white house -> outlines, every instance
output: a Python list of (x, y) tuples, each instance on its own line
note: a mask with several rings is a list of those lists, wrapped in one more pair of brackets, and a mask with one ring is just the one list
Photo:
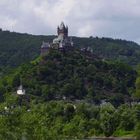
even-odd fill
[(21, 84), (17, 90), (17, 94), (20, 95), (25, 95), (25, 88), (24, 90), (22, 85)]

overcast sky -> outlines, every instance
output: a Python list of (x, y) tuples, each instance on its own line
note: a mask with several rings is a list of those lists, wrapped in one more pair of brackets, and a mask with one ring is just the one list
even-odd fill
[(37, 34), (48, 35), (52, 34), (56, 34), (56, 28), (59, 23), (63, 20), (69, 27), (69, 34), (75, 36), (83, 36), (88, 37), (90, 36), (109, 37), (125, 39), (135, 41), (140, 44), (140, 0), (0, 0), (0, 26), (3, 30), (7, 30), (25, 33)]

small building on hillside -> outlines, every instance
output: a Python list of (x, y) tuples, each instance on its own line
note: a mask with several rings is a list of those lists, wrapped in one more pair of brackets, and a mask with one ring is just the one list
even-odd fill
[(20, 95), (21, 96), (26, 94), (25, 90), (22, 85), (20, 85), (17, 90), (17, 95)]
[(23, 106), (21, 105), (28, 107), (26, 108), (30, 108), (30, 97), (26, 92), (22, 85), (22, 83), (18, 88), (17, 90), (18, 102), (17, 104), (20, 106)]

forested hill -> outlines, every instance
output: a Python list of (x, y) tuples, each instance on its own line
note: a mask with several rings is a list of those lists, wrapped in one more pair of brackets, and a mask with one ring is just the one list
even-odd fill
[[(60, 139), (84, 139), (97, 136), (130, 136), (134, 137), (136, 132), (139, 140), (140, 125), (138, 125), (140, 121), (140, 115), (139, 111), (140, 107), (138, 104), (130, 106), (128, 104), (135, 96), (135, 90), (137, 95), (139, 95), (139, 77), (137, 80), (135, 89), (135, 84), (137, 75), (135, 70), (133, 70), (131, 66), (120, 62), (103, 60), (92, 54), (86, 53), (77, 49), (66, 51), (62, 51), (51, 49), (42, 57), (40, 56), (34, 60), (26, 64), (24, 64), (14, 69), (11, 73), (4, 76), (0, 79), (0, 129), (0, 139), (9, 139), (13, 140), (18, 139), (47, 139), (51, 140)], [(35, 41), (39, 44), (41, 40), (47, 38), (42, 36), (33, 36), (17, 34), (19, 37), (15, 42), (21, 38), (21, 42), (26, 37), (26, 43), (30, 46), (25, 46), (30, 48), (28, 55), (36, 51), (37, 45), (34, 49)], [(22, 96), (16, 94), (17, 89), (21, 83), (26, 91), (26, 94)], [(26, 56), (26, 52), (23, 48), (18, 46), (21, 52), (24, 52), (22, 59)], [(39, 51), (38, 47), (38, 53), (34, 53), (33, 57), (37, 57)], [(33, 44), (28, 40), (34, 40)], [(19, 59), (15, 59), (15, 62)]]
[(78, 50), (69, 51), (63, 52), (56, 50), (51, 49), (44, 57), (39, 58), (31, 63), (29, 63), (20, 67), (15, 71), (13, 75), (8, 75), (6, 79), (1, 80), (0, 85), (0, 91), (3, 91), (3, 95), (6, 91), (10, 95), (11, 92), (15, 93), (17, 88), (20, 84), (20, 78), (22, 81), (22, 83), (25, 88), (27, 93), (38, 100), (39, 99), (44, 101), (57, 100), (63, 100), (63, 98), (70, 100), (87, 100), (91, 102), (98, 103), (105, 99), (115, 105), (118, 105), (131, 100), (132, 95), (134, 92), (135, 88), (136, 72), (132, 68), (127, 65), (117, 62), (106, 62), (99, 59), (94, 58)]
[[(38, 36), (26, 34), (17, 33), (13, 32), (5, 31), (0, 30), (0, 67), (11, 66), (17, 66), (23, 63), (28, 62), (34, 59), (39, 56), (40, 52), (40, 47), (42, 43), (42, 41), (47, 41), (52, 42), (52, 41), (55, 36)], [(73, 37), (73, 40), (75, 44), (75, 47), (91, 47), (93, 50), (94, 54), (100, 57), (107, 59), (115, 59), (122, 60), (127, 63), (133, 65), (137, 65), (140, 61), (140, 46), (137, 44), (133, 42), (121, 40), (117, 40), (106, 38), (97, 38), (99, 37), (93, 38), (94, 37), (85, 38)]]

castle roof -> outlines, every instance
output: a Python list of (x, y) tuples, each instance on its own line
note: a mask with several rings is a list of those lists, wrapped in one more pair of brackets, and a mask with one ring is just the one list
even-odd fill
[(61, 22), (60, 26), (60, 30), (61, 29), (65, 28), (64, 22)]
[(68, 29), (68, 26), (63, 23), (65, 22), (61, 22), (60, 26), (57, 27), (61, 30), (64, 29)]

